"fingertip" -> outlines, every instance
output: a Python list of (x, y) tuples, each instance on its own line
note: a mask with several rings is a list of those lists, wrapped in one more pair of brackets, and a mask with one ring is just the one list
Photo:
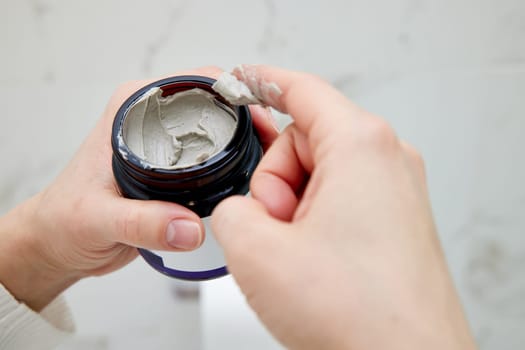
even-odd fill
[(257, 225), (257, 222), (262, 221), (268, 215), (264, 206), (253, 198), (242, 196), (231, 196), (220, 202), (215, 208), (211, 216), (211, 221), (212, 229), (218, 240), (222, 244), (230, 238), (237, 235), (238, 232), (245, 231), (250, 226)]
[(162, 243), (165, 248), (162, 249), (180, 251), (190, 251), (199, 248), (203, 243), (205, 239), (205, 227), (200, 217), (194, 212), (187, 208), (175, 203), (159, 201), (154, 201), (158, 204), (165, 207), (164, 222), (166, 222), (163, 233), (159, 233), (160, 239), (164, 239)]
[(190, 251), (196, 249), (202, 245), (204, 238), (203, 229), (199, 223), (188, 219), (176, 219), (169, 222), (166, 229), (166, 241), (169, 246), (177, 250)]
[(232, 214), (240, 211), (242, 212), (248, 203), (251, 198), (235, 195), (237, 196), (231, 196), (221, 201), (213, 210), (211, 217), (211, 222), (212, 228), (214, 232), (222, 232), (224, 227), (228, 227), (232, 225), (233, 216)]
[(110, 240), (136, 247), (152, 249), (175, 251), (183, 251), (196, 249), (201, 245), (204, 239), (204, 226), (199, 216), (190, 210), (178, 204), (153, 200), (149, 201), (137, 200), (121, 198), (108, 213), (108, 221), (114, 223), (108, 230), (106, 226)]
[(298, 204), (298, 200), (295, 193), (288, 183), (279, 177), (267, 172), (262, 172), (254, 174), (250, 187), (252, 196), (263, 204), (270, 215), (275, 218), (284, 221), (290, 221), (292, 218)]
[(286, 113), (286, 106), (280, 102), (283, 92), (280, 86), (273, 79), (266, 79), (263, 73), (268, 66), (249, 64), (241, 64), (233, 69), (232, 74), (239, 80), (245, 83), (253, 94), (266, 105), (271, 106), (284, 113)]
[(268, 264), (269, 261), (274, 263), (273, 257), (284, 257), (285, 245), (288, 240), (287, 226), (272, 218), (267, 211), (264, 205), (254, 198), (237, 196), (230, 197), (219, 204), (212, 214), (212, 228), (218, 242), (223, 250), (229, 270), (239, 284), (241, 288), (254, 279), (258, 282), (261, 274), (270, 273), (273, 264)]

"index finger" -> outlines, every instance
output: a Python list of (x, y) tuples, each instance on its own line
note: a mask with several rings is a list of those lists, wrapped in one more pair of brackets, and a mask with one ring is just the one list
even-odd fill
[[(321, 78), (310, 74), (263, 65), (242, 65), (234, 69), (233, 74), (247, 85), (257, 98), (284, 113), (288, 113), (294, 120), (299, 130), (308, 136), (313, 153), (326, 139), (333, 139), (334, 134), (347, 131), (352, 122), (360, 113), (360, 109), (336, 89)], [(280, 94), (272, 87), (273, 83), (281, 90)]]

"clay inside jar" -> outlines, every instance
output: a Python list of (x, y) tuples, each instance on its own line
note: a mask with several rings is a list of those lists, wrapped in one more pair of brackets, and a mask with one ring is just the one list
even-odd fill
[(157, 168), (170, 169), (189, 167), (205, 161), (222, 150), (231, 140), (237, 125), (237, 117), (231, 108), (217, 100), (213, 94), (204, 90), (197, 88), (176, 93), (172, 95), (163, 97), (161, 88), (156, 87), (149, 90), (129, 108), (123, 126), (122, 132), (123, 140), (131, 151), (145, 162)]

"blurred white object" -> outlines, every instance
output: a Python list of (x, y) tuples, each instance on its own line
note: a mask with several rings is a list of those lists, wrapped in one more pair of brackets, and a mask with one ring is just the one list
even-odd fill
[(269, 333), (259, 321), (257, 317), (247, 304), (244, 297), (231, 276), (227, 276), (219, 279), (202, 283), (201, 288), (201, 300), (202, 350), (237, 349), (263, 350), (284, 349)]

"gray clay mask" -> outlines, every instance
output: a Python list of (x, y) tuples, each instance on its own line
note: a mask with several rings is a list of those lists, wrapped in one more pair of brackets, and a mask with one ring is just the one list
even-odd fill
[(223, 149), (232, 138), (237, 124), (235, 113), (227, 106), (219, 102), (211, 93), (197, 88), (177, 93), (166, 97), (162, 97), (162, 90), (155, 87), (145, 93), (129, 110), (123, 128), (123, 138), (129, 149), (145, 162), (157, 168), (174, 169), (189, 167), (200, 163), (212, 157)]

